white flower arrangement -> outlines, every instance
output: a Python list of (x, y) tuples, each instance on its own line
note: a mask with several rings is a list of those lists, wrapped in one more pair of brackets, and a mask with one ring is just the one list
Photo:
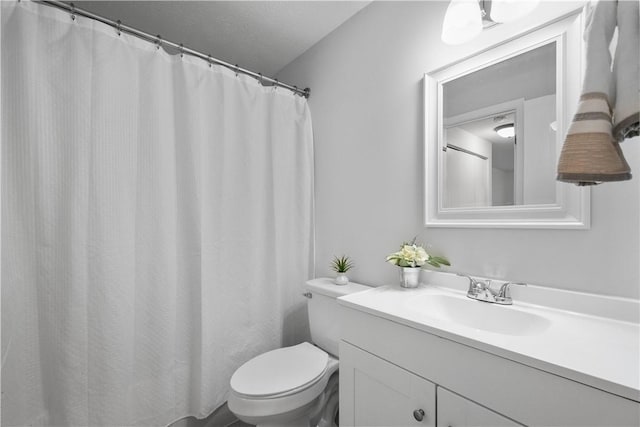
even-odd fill
[(428, 264), (434, 267), (438, 268), (442, 265), (450, 266), (449, 261), (444, 257), (429, 255), (426, 251), (423, 246), (416, 243), (415, 237), (411, 243), (403, 243), (400, 250), (387, 256), (386, 261), (394, 265), (401, 267), (409, 267), (413, 268), (417, 267), (421, 267)]

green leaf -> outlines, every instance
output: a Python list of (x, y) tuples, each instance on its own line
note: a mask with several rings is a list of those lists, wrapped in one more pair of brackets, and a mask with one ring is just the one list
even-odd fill
[(449, 261), (444, 257), (436, 256), (431, 256), (429, 261), (434, 261), (435, 263), (444, 265), (449, 266), (451, 265)]
[(338, 273), (344, 273), (354, 267), (353, 263), (348, 256), (344, 255), (340, 257), (335, 256), (331, 264), (332, 269)]

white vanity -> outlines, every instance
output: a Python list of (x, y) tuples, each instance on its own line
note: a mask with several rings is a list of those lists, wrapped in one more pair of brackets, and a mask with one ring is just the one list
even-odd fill
[(640, 314), (637, 301), (530, 286), (513, 290), (514, 305), (505, 306), (472, 300), (466, 297), (466, 279), (443, 273), (437, 273), (437, 284), (423, 285), (416, 289), (406, 289), (395, 286), (380, 287), (341, 298), (342, 312), (342, 339), (340, 345), (340, 426), (514, 426), (518, 425), (545, 426), (638, 426), (640, 422)]

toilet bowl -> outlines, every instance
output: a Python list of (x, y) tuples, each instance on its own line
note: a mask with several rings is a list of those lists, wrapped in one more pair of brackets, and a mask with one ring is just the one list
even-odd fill
[(305, 284), (312, 344), (308, 342), (267, 352), (253, 358), (237, 369), (230, 380), (229, 409), (242, 421), (262, 427), (337, 427), (338, 400), (338, 344), (340, 337), (337, 297), (369, 289), (369, 287), (353, 283), (346, 285), (335, 285), (331, 279), (313, 279)]
[(271, 426), (335, 426), (335, 417), (338, 405), (338, 360), (310, 343), (303, 343), (295, 346), (283, 348), (264, 353), (241, 366), (234, 374), (231, 380), (231, 390), (228, 402), (229, 409), (242, 421), (262, 427)]

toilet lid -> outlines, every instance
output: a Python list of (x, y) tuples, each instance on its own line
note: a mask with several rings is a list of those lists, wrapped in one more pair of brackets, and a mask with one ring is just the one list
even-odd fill
[(328, 354), (322, 350), (306, 342), (295, 346), (278, 349), (262, 354), (250, 360), (236, 370), (230, 381), (231, 387), (236, 393), (253, 396), (267, 396), (285, 393), (313, 382), (324, 373), (328, 360)]

